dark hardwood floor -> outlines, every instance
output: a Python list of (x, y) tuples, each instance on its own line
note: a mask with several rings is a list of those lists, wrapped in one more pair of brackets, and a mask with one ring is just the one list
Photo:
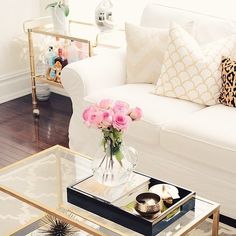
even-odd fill
[(29, 95), (1, 104), (0, 105), (0, 168), (15, 162), (37, 152), (57, 144), (68, 147), (68, 127), (70, 118), (72, 111), (70, 98), (52, 93), (49, 100), (44, 102), (39, 102), (40, 112), (40, 119), (35, 119), (32, 114), (31, 95)]

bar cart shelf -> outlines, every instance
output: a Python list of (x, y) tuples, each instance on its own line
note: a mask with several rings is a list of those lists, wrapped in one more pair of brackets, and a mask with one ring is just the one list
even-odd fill
[(69, 23), (68, 33), (59, 33), (54, 31), (51, 22), (51, 17), (42, 17), (24, 22), (24, 27), (25, 33), (26, 31), (28, 35), (29, 55), (30, 69), (30, 73), (32, 92), (32, 105), (33, 115), (39, 118), (40, 112), (36, 95), (36, 81), (46, 83), (50, 85), (58, 87), (63, 88), (62, 84), (48, 79), (45, 70), (45, 74), (37, 74), (36, 68), (36, 64), (35, 45), (34, 39), (36, 35), (42, 35), (46, 37), (51, 37), (59, 39), (64, 40), (64, 42), (69, 41), (73, 41), (81, 44), (86, 45), (84, 54), (88, 56), (84, 57), (91, 57), (93, 53), (93, 45), (97, 45), (91, 39), (84, 37), (84, 35), (80, 36), (79, 31), (71, 30), (76, 28), (70, 25), (76, 26), (77, 25), (79, 26), (84, 25), (89, 26), (89, 24), (74, 21)]

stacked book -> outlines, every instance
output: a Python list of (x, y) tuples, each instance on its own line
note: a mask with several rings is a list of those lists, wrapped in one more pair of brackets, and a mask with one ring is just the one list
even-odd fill
[(136, 196), (140, 194), (140, 193), (147, 192), (149, 188), (150, 178), (139, 174), (133, 173), (130, 179), (126, 184), (118, 186), (112, 187), (106, 186), (97, 182), (93, 176), (89, 177), (73, 186), (73, 188), (78, 190), (83, 193), (106, 203), (112, 204), (112, 205), (120, 207), (127, 205), (130, 202), (135, 200)]

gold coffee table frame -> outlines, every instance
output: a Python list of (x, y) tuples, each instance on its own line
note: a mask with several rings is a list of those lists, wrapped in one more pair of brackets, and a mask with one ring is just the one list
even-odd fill
[[(82, 230), (87, 232), (92, 235), (105, 235), (109, 236), (109, 234), (105, 234), (94, 228), (82, 222), (77, 221), (60, 211), (61, 208), (64, 211), (70, 212), (76, 215), (97, 225), (107, 229), (117, 234), (126, 236), (131, 235), (141, 235), (137, 233), (130, 233), (130, 229), (126, 232), (124, 227), (118, 225), (107, 220), (103, 218), (92, 214), (82, 209), (78, 208), (78, 211), (76, 206), (70, 207), (63, 203), (62, 182), (61, 163), (61, 156), (66, 156), (65, 160), (71, 160), (70, 158), (74, 158), (91, 159), (91, 158), (58, 145), (57, 145), (50, 148), (40, 152), (22, 160), (15, 163), (4, 168), (0, 169), (0, 176), (5, 174), (9, 175), (11, 171), (18, 170), (19, 167), (25, 167), (27, 163), (32, 164), (34, 160), (41, 160), (40, 158), (48, 157), (49, 154), (53, 154), (60, 153), (60, 158), (56, 158), (57, 191), (58, 207), (57, 209), (49, 207), (42, 203), (24, 195), (5, 185), (0, 184), (0, 191), (5, 193), (40, 210), (45, 213), (56, 217)], [(200, 214), (196, 216), (193, 212), (193, 219), (172, 235), (185, 235), (189, 232), (194, 229), (209, 217), (213, 215), (212, 230), (212, 236), (218, 236), (219, 220), (219, 210), (220, 206), (219, 204), (205, 199), (198, 196), (195, 196), (196, 203), (204, 203), (207, 207), (199, 210)], [(172, 224), (179, 223), (178, 219), (166, 228), (173, 226)], [(196, 208), (201, 205), (196, 204)], [(195, 209), (194, 212), (198, 210)]]

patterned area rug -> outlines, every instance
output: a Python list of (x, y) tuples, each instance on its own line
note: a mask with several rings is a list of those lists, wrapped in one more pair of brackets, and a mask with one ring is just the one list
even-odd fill
[[(192, 236), (211, 236), (211, 226), (212, 228), (211, 220), (206, 220), (208, 221), (203, 222), (198, 228), (194, 230), (189, 234), (187, 235)], [(236, 228), (231, 227), (227, 225), (220, 223), (219, 232), (219, 236), (236, 236)]]

